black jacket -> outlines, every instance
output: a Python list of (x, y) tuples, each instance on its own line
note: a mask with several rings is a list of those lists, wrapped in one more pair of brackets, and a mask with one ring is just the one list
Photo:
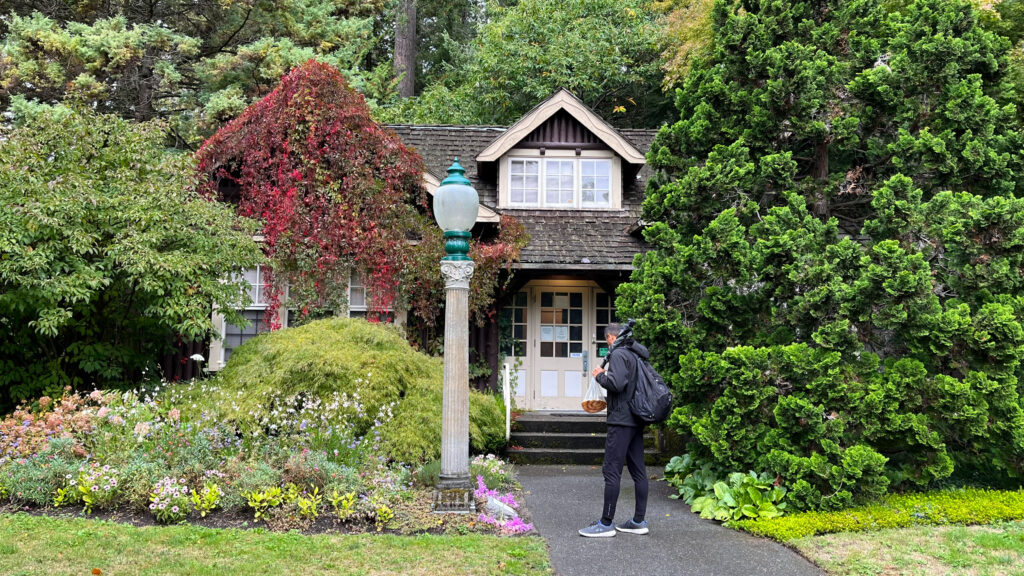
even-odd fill
[(643, 426), (642, 422), (637, 420), (630, 410), (628, 403), (634, 393), (638, 377), (637, 356), (648, 359), (650, 354), (647, 348), (628, 337), (621, 345), (616, 346), (610, 351), (608, 364), (605, 372), (599, 374), (596, 378), (597, 383), (607, 390), (607, 425), (633, 426)]

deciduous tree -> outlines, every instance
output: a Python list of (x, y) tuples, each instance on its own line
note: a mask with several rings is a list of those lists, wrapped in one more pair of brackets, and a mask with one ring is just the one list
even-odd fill
[(34, 110), (16, 99), (15, 126), (0, 131), (0, 412), (12, 403), (45, 394), (60, 395), (62, 386), (115, 386), (134, 382), (167, 351), (175, 335), (204, 340), (212, 334), (211, 304), (230, 310), (244, 304), (245, 291), (239, 284), (226, 281), (229, 274), (257, 265), (263, 258), (252, 239), (253, 223), (235, 216), (231, 209), (198, 194), (191, 156), (167, 151), (163, 144), (166, 127), (154, 122), (139, 124), (85, 110), (57, 107)]

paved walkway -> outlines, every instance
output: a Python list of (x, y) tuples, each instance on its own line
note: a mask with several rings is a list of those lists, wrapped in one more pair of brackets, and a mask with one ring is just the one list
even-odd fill
[[(619, 533), (615, 538), (583, 538), (576, 531), (600, 518), (603, 494), (603, 482), (600, 467), (582, 466), (519, 466), (518, 477), (526, 494), (526, 504), (536, 529), (547, 541), (554, 570), (560, 576), (610, 576), (625, 575), (648, 576), (822, 576), (823, 572), (791, 550), (776, 543), (723, 527), (712, 521), (700, 519), (682, 502), (667, 498), (673, 491), (665, 482), (651, 480), (647, 517), (652, 533), (644, 536)], [(617, 510), (616, 523), (626, 520), (633, 513), (634, 491), (632, 481), (625, 471)], [(648, 474), (661, 476), (662, 468), (648, 468)]]

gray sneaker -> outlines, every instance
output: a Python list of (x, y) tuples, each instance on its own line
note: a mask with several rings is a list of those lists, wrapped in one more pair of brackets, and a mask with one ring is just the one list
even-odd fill
[(579, 530), (581, 536), (594, 538), (597, 537), (614, 537), (616, 534), (616, 528), (612, 525), (604, 525), (599, 521), (586, 528)]
[(634, 522), (632, 518), (626, 522), (616, 526), (615, 528), (617, 531), (634, 534), (644, 535), (649, 533), (648, 524), (646, 520), (639, 523)]

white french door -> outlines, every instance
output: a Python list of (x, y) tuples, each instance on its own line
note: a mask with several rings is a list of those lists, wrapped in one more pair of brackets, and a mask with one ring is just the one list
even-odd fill
[(506, 361), (512, 365), (513, 395), (517, 408), (529, 410), (582, 411), (581, 402), (590, 380), (589, 371), (600, 362), (602, 354), (608, 348), (604, 342), (604, 326), (615, 318), (614, 299), (589, 282), (549, 281), (529, 283), (503, 310), (503, 328), (506, 332)]

